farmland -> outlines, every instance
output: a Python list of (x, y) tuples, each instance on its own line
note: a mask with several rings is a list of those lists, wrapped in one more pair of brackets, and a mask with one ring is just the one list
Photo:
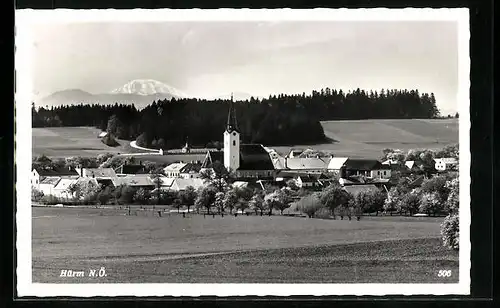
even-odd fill
[(335, 156), (346, 156), (356, 158), (376, 158), (380, 157), (382, 150), (386, 148), (391, 148), (405, 150), (421, 148), (432, 149), (438, 149), (450, 144), (454, 144), (458, 143), (458, 119), (403, 119), (399, 120), (370, 120), (348, 121), (326, 121), (322, 123), (325, 134), (332, 141), (329, 143), (314, 145), (298, 145), (286, 147), (275, 147), (278, 152), (288, 152), (291, 147), (313, 147), (314, 149), (332, 152)]
[[(92, 282), (89, 277), (66, 278), (58, 276), (63, 269), (82, 270), (105, 267), (107, 276), (98, 279), (102, 282), (167, 282), (171, 283), (196, 282), (232, 282), (237, 283), (280, 282), (284, 283), (305, 282), (372, 282), (456, 282), (458, 278), (458, 253), (442, 247), (439, 238), (439, 225), (443, 218), (420, 218), (413, 220), (396, 217), (371, 217), (360, 221), (311, 219), (292, 217), (270, 216), (217, 216), (189, 215), (185, 218), (177, 214), (158, 216), (152, 211), (139, 211), (138, 215), (127, 216), (126, 210), (81, 208), (34, 208), (32, 222), (33, 282)], [(437, 277), (437, 270), (452, 269), (453, 276), (445, 279)]]
[[(316, 149), (331, 152), (337, 156), (348, 156), (356, 158), (378, 158), (384, 148), (397, 148), (403, 150), (419, 148), (438, 149), (450, 144), (458, 143), (458, 119), (417, 119), (406, 119), (402, 120), (370, 120), (348, 121), (326, 121), (322, 123), (326, 136), (333, 141), (328, 143), (313, 145), (300, 145), (273, 147), (279, 152), (284, 153), (293, 147), (312, 147)], [(106, 152), (115, 153), (123, 153), (138, 152), (138, 150), (131, 148), (127, 141), (119, 141), (121, 146), (114, 148), (104, 145), (97, 137), (99, 130), (88, 127), (54, 127), (52, 128), (33, 128), (33, 155), (39, 155), (44, 154), (50, 157), (81, 156), (95, 156), (100, 153)], [(186, 161), (203, 159), (203, 154), (185, 155), (144, 156), (140, 159), (164, 163), (168, 163), (180, 160)]]

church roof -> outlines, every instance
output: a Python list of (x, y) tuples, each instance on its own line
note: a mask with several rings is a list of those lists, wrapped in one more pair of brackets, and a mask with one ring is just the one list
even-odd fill
[(274, 165), (269, 154), (262, 145), (258, 144), (241, 144), (240, 147), (240, 166), (238, 170), (274, 170)]
[[(240, 165), (238, 170), (274, 170), (275, 168), (273, 163), (269, 154), (262, 145), (258, 144), (240, 144)], [(216, 162), (224, 163), (223, 151), (208, 151), (206, 158), (202, 165), (202, 168), (210, 168), (212, 164)]]

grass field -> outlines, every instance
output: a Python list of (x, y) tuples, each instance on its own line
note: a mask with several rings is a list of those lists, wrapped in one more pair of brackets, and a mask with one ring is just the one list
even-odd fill
[[(316, 149), (331, 152), (337, 156), (347, 156), (357, 158), (378, 158), (384, 148), (397, 148), (403, 150), (422, 148), (438, 149), (450, 144), (458, 143), (458, 119), (440, 119), (432, 120), (407, 119), (403, 120), (370, 120), (348, 121), (327, 121), (322, 123), (326, 135), (333, 142), (315, 145), (277, 146), (265, 145), (276, 149), (279, 153), (287, 153), (291, 147), (312, 147)], [(54, 128), (33, 128), (33, 155), (39, 155), (44, 154), (50, 157), (79, 156), (95, 156), (103, 152), (118, 153), (134, 153), (142, 151), (130, 147), (128, 141), (119, 141), (122, 145), (115, 148), (104, 145), (97, 137), (99, 130), (94, 128), (86, 127), (58, 127)], [(203, 160), (205, 154), (193, 154), (189, 155), (137, 156), (141, 160), (147, 160), (162, 163), (169, 163), (182, 160), (182, 161)]]
[(383, 149), (388, 148), (400, 149), (405, 151), (418, 148), (439, 149), (447, 145), (458, 143), (458, 119), (403, 119), (401, 120), (370, 120), (348, 121), (328, 121), (322, 122), (325, 134), (332, 142), (313, 146), (309, 145), (299, 145), (283, 147), (274, 147), (278, 152), (287, 153), (290, 148), (296, 147), (303, 148), (312, 147), (319, 150), (328, 151), (332, 152), (335, 156), (346, 156), (356, 158), (377, 158), (381, 156)]
[[(93, 282), (97, 279), (101, 282), (165, 283), (204, 282), (262, 283), (267, 282), (291, 283), (298, 282), (341, 282), (345, 283), (368, 282), (430, 282), (458, 282), (458, 253), (443, 248), (439, 238), (439, 225), (443, 218), (420, 218), (416, 220), (396, 217), (371, 217), (360, 221), (315, 219), (275, 216), (238, 216), (212, 217), (192, 214), (185, 218), (177, 214), (158, 216), (151, 211), (131, 216), (126, 216), (126, 210), (81, 208), (34, 208), (32, 224), (33, 282)], [(105, 266), (107, 276), (100, 278), (69, 278), (59, 277), (60, 270), (87, 271)], [(437, 271), (448, 268), (454, 274), (449, 278), (437, 278)]]
[(132, 152), (134, 148), (131, 148), (128, 141), (118, 140), (121, 146), (113, 147), (105, 145), (98, 136), (101, 130), (91, 127), (52, 127), (48, 128), (32, 128), (32, 151), (33, 155), (45, 155), (49, 157), (90, 156), (96, 156), (102, 153), (125, 153)]

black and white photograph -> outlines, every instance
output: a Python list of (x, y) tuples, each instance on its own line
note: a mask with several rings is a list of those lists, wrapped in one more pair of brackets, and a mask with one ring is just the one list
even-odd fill
[(309, 295), (470, 294), (469, 14), (467, 9), (294, 9), (254, 10), (250, 9), (162, 10), (20, 10), (16, 12), (16, 89), (17, 291), (20, 296), (181, 296)]

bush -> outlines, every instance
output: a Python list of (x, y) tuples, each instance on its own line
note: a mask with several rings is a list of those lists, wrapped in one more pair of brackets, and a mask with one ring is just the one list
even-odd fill
[[(307, 196), (303, 197), (297, 202), (296, 207), (297, 210), (305, 214), (310, 218), (314, 217), (317, 213), (323, 206), (320, 201), (319, 196), (316, 194), (312, 194)], [(330, 210), (329, 213), (330, 215)]]
[(101, 139), (102, 142), (108, 146), (115, 147), (120, 145), (112, 134), (109, 133)]
[(31, 194), (31, 200), (35, 202), (40, 202), (44, 196), (43, 192), (37, 189), (32, 187)]
[(314, 217), (324, 219), (329, 219), (331, 217), (331, 213), (330, 209), (329, 209), (325, 207), (321, 207), (314, 213)]
[(459, 248), (459, 214), (451, 214), (446, 217), (444, 221), (441, 225), (441, 233), (443, 241), (443, 245), (451, 249), (458, 250)]
[(53, 195), (46, 195), (41, 198), (41, 203), (48, 205), (53, 205), (61, 203), (61, 200), (55, 196)]

